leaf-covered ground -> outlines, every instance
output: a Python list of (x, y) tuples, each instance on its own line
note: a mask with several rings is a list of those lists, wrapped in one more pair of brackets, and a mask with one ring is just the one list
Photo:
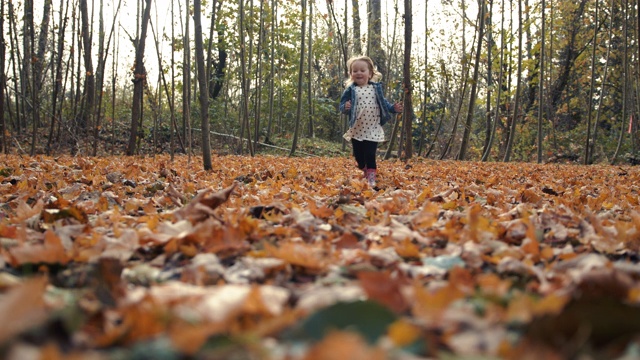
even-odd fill
[(0, 358), (8, 359), (337, 359), (491, 358), (532, 359), (623, 359), (640, 357), (640, 211), (640, 169), (635, 167), (446, 162), (417, 159), (410, 162), (380, 162), (379, 189), (369, 189), (351, 158), (224, 157), (213, 157), (215, 171), (203, 172), (200, 158), (139, 158), (3, 157), (0, 166)]

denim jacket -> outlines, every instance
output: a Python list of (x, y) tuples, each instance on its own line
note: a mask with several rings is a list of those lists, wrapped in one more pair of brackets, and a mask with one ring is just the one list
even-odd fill
[[(345, 89), (341, 97), (339, 108), (341, 113), (349, 115), (349, 127), (353, 127), (356, 119), (356, 92), (355, 87), (358, 86), (354, 83)], [(369, 81), (369, 84), (373, 85), (380, 110), (380, 125), (385, 125), (391, 118), (391, 113), (396, 113), (393, 104), (388, 101), (383, 95), (382, 84), (378, 82), (373, 82)], [(348, 111), (345, 110), (345, 105), (348, 100), (351, 100), (351, 109)]]

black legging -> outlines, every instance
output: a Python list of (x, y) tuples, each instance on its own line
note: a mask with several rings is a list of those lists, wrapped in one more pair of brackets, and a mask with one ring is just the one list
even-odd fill
[(357, 162), (358, 168), (363, 169), (366, 167), (368, 169), (376, 169), (376, 155), (377, 147), (378, 143), (376, 142), (365, 140), (361, 141), (354, 139), (352, 139), (353, 154)]

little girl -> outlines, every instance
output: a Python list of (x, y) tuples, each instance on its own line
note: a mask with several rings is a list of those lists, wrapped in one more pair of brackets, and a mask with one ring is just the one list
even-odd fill
[(384, 141), (384, 131), (382, 127), (391, 117), (391, 113), (401, 113), (404, 106), (400, 103), (392, 104), (384, 97), (380, 80), (382, 76), (375, 68), (372, 60), (365, 56), (359, 56), (350, 59), (347, 63), (350, 77), (345, 81), (345, 89), (341, 97), (339, 109), (343, 113), (349, 115), (349, 128), (343, 137), (352, 142), (353, 152), (358, 168), (362, 169), (371, 189), (376, 187), (376, 154), (378, 143)]

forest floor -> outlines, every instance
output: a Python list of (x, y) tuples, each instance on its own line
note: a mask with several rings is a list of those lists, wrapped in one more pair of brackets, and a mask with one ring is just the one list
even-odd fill
[(370, 189), (349, 157), (213, 156), (214, 171), (202, 171), (202, 158), (181, 156), (172, 161), (167, 157), (34, 157), (2, 156), (0, 168), (0, 359), (417, 359), (426, 358), (541, 359), (631, 359), (640, 357), (640, 168), (625, 166), (454, 162), (421, 159), (379, 162), (378, 189)]

